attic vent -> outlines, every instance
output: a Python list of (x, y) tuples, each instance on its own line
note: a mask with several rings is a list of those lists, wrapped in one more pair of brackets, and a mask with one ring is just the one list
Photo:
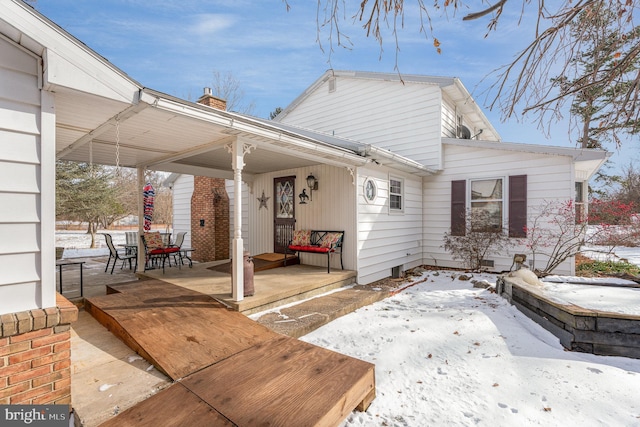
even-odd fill
[(336, 79), (334, 78), (330, 78), (328, 82), (328, 89), (329, 93), (335, 92), (336, 90)]
[(471, 134), (470, 129), (463, 125), (459, 125), (458, 128), (457, 133), (457, 137), (460, 139), (471, 139)]

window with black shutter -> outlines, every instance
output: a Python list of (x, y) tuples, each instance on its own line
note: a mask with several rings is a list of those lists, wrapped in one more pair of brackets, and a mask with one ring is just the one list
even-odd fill
[(455, 236), (464, 236), (465, 234), (466, 195), (466, 180), (458, 180), (456, 181), (452, 181), (451, 194), (452, 199), (451, 206), (451, 234)]
[[(507, 208), (509, 237), (518, 238), (526, 238), (527, 212), (527, 175), (509, 176), (509, 184)], [(491, 218), (495, 217), (496, 228), (501, 230), (502, 207), (501, 196), (497, 190), (502, 187), (502, 179), (478, 180), (472, 181), (471, 209), (484, 209), (491, 213), (496, 213)], [(451, 234), (455, 236), (465, 236), (465, 218), (467, 205), (466, 180), (451, 181)], [(490, 184), (493, 190), (489, 192), (490, 196), (482, 195), (482, 187)], [(473, 188), (474, 182), (477, 188)]]
[(508, 213), (509, 217), (509, 237), (520, 238), (526, 237), (527, 213), (527, 175), (509, 176), (509, 209)]

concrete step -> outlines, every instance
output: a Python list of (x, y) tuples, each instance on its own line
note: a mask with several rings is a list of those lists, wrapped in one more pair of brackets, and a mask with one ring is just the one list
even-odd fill
[(390, 296), (397, 287), (398, 283), (390, 282), (384, 286), (379, 283), (375, 285), (355, 286), (341, 289), (334, 292), (306, 300), (297, 304), (264, 313), (251, 316), (255, 321), (266, 326), (276, 332), (293, 337), (298, 338), (311, 332), (342, 316), (353, 312), (362, 307), (372, 304)]

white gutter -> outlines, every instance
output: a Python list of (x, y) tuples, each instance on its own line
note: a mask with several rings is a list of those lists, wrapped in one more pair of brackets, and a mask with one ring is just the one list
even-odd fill
[[(403, 166), (411, 170), (419, 176), (428, 176), (436, 173), (436, 170), (427, 167), (420, 163), (386, 150), (369, 144), (365, 146), (363, 150), (361, 150), (362, 155), (375, 160), (382, 158)], [(393, 168), (393, 166), (386, 165), (388, 166)]]
[(162, 110), (203, 121), (227, 128), (231, 132), (242, 133), (288, 144), (323, 157), (327, 156), (342, 159), (351, 164), (358, 166), (366, 164), (367, 160), (352, 151), (339, 147), (331, 146), (309, 137), (286, 131), (277, 128), (243, 116), (210, 108), (205, 106), (189, 105), (182, 102), (151, 94), (143, 90), (142, 101), (149, 104), (153, 107)]

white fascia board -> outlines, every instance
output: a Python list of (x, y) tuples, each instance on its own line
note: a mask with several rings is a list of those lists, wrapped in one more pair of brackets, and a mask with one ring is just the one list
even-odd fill
[[(163, 164), (158, 164), (153, 167), (153, 170), (167, 172), (174, 174), (185, 175), (202, 176), (212, 178), (221, 178), (230, 180), (234, 180), (234, 172), (230, 171), (204, 167), (175, 163), (167, 163)], [(254, 179), (254, 175), (243, 172), (242, 175), (242, 180), (246, 182), (252, 182)]]
[(181, 102), (158, 95), (151, 94), (143, 89), (141, 100), (152, 107), (186, 117), (188, 117), (218, 125), (223, 127), (230, 128), (234, 120), (219, 113), (220, 111), (213, 109), (206, 110), (195, 105), (189, 105), (185, 102)]
[(475, 112), (483, 123), (481, 127), (484, 131), (488, 131), (494, 134), (498, 141), (502, 140), (501, 136), (488, 119), (481, 108), (480, 108), (471, 94), (466, 88), (460, 79), (456, 77), (457, 78), (453, 78), (453, 86), (458, 93), (465, 99), (465, 104)]
[(163, 187), (167, 187), (172, 188), (175, 182), (182, 174), (178, 173), (172, 172), (165, 180), (162, 184)]
[(498, 150), (524, 152), (551, 155), (571, 157), (573, 161), (578, 162), (601, 160), (605, 160), (613, 154), (603, 150), (563, 147), (531, 144), (517, 143), (493, 142), (489, 141), (442, 138), (444, 144), (455, 146), (463, 146), (473, 148), (479, 148), (491, 150)]
[(98, 64), (89, 64), (87, 58), (64, 56), (53, 50), (47, 48), (44, 52), (43, 89), (50, 91), (73, 90), (131, 104), (135, 103), (140, 87), (118, 73), (107, 67), (102, 67)]
[(312, 154), (327, 158), (339, 159), (350, 165), (357, 166), (366, 164), (367, 160), (361, 156), (350, 151), (339, 147), (330, 147), (319, 141), (316, 141), (310, 138), (299, 137), (274, 129), (267, 129), (261, 126), (258, 127), (235, 121), (232, 128), (248, 136), (256, 136), (277, 142), (276, 146), (286, 144), (294, 150)]
[(427, 176), (435, 174), (436, 171), (427, 167), (420, 163), (384, 149), (371, 145), (367, 145), (363, 151), (364, 155), (369, 158), (390, 168), (412, 173), (412, 174), (420, 176)]
[(18, 31), (21, 35), (17, 42), (27, 49), (33, 50), (36, 55), (43, 56), (45, 79), (43, 83), (46, 90), (52, 90), (58, 87), (64, 87), (89, 93), (96, 93), (122, 102), (132, 102), (141, 86), (112, 64), (63, 29), (30, 6), (19, 0), (0, 0), (0, 19)]

